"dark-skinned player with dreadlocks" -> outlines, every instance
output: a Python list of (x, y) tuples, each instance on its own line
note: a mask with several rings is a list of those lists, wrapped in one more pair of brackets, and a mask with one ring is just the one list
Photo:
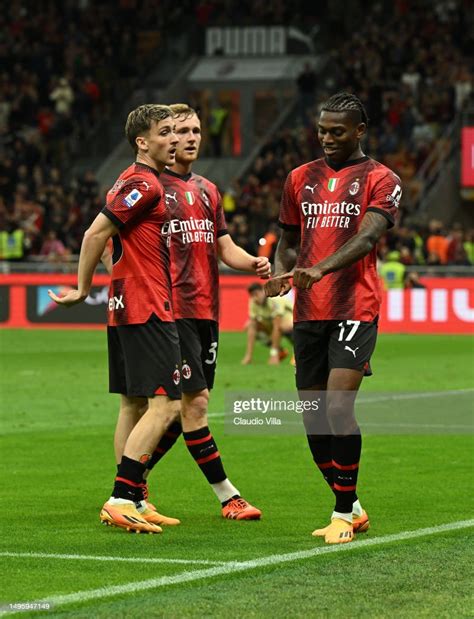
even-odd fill
[(369, 362), (375, 347), (380, 299), (380, 287), (376, 269), (376, 244), (385, 231), (394, 225), (402, 191), (399, 177), (382, 164), (364, 155), (360, 145), (369, 125), (365, 108), (356, 96), (343, 92), (330, 97), (322, 106), (317, 125), (318, 137), (324, 152), (324, 157), (298, 167), (288, 175), (283, 193), (279, 219), (282, 233), (276, 252), (274, 277), (265, 284), (266, 296), (285, 295), (294, 286), (296, 290), (294, 317), (294, 337), (296, 364), (296, 383), (300, 399), (318, 402), (318, 410), (304, 414), (304, 425), (313, 459), (334, 494), (335, 507), (328, 525), (313, 532), (313, 536), (322, 536), (328, 544), (351, 542), (355, 533), (367, 531), (369, 519), (357, 496), (357, 481), (362, 441), (354, 410), (355, 399), (363, 377), (371, 373)]

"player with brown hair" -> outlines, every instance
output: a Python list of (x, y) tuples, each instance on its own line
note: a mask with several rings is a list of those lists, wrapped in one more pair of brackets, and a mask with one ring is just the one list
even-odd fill
[(90, 290), (94, 272), (109, 239), (114, 242), (108, 308), (109, 391), (121, 395), (121, 417), (139, 401), (147, 401), (147, 411), (132, 428), (124, 445), (111, 497), (102, 508), (100, 516), (103, 523), (138, 532), (159, 533), (161, 518), (143, 501), (142, 480), (146, 465), (156, 445), (179, 410), (181, 386), (179, 342), (171, 304), (172, 297), (168, 240), (169, 215), (162, 186), (158, 177), (166, 164), (173, 165), (178, 141), (174, 131), (174, 115), (169, 107), (154, 104), (141, 106), (130, 112), (126, 125), (126, 135), (136, 154), (136, 161), (123, 172), (107, 195), (106, 204), (85, 233), (81, 248), (78, 271), (78, 289), (59, 297), (49, 290), (50, 297), (60, 305), (71, 306), (85, 300)]

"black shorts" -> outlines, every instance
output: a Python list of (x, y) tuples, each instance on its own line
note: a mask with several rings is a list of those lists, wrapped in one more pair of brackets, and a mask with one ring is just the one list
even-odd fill
[(181, 384), (179, 339), (175, 323), (162, 321), (153, 315), (146, 323), (117, 326), (111, 326), (107, 327), (108, 343), (109, 371), (109, 391), (126, 395), (130, 397), (152, 397), (156, 395), (166, 395), (172, 400), (181, 398)]
[(177, 319), (176, 324), (179, 336), (182, 362), (181, 372), (182, 378), (182, 391), (188, 393), (213, 388), (214, 382), (218, 349), (218, 323), (212, 320), (194, 319)]
[(306, 389), (326, 383), (331, 370), (335, 368), (353, 369), (363, 371), (366, 376), (372, 374), (370, 367), (370, 359), (375, 347), (378, 327), (377, 319), (371, 322), (345, 320), (307, 321), (294, 323), (294, 339), (296, 366), (296, 384), (298, 389)]

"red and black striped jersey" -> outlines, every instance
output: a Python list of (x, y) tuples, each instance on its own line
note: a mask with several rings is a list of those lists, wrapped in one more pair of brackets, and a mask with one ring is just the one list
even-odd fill
[(215, 185), (203, 177), (193, 173), (182, 176), (166, 168), (160, 177), (165, 189), (166, 201), (170, 214), (169, 231), (171, 240), (170, 247), (173, 308), (175, 319), (184, 318), (205, 319), (219, 321), (219, 308), (218, 238), (227, 233), (227, 229), (219, 192)]
[[(397, 211), (402, 192), (400, 178), (385, 166), (367, 156), (359, 159), (348, 161), (336, 168), (331, 167), (324, 158), (313, 161), (297, 168), (288, 175), (283, 193), (279, 218), (281, 227), (300, 230), (301, 238), (297, 267), (309, 267), (315, 265), (338, 250), (357, 233), (365, 213), (372, 211), (379, 213), (386, 218), (390, 227), (394, 225)], [(346, 319), (371, 321), (378, 315), (381, 297), (381, 292), (376, 267), (376, 248), (366, 256), (347, 268), (327, 275), (310, 290), (296, 290), (295, 321)]]
[(157, 171), (147, 165), (136, 162), (122, 172), (118, 179), (107, 195), (106, 204), (102, 212), (119, 228), (119, 232), (113, 238), (113, 263), (108, 308), (108, 324), (112, 326), (145, 323), (153, 313), (163, 321), (170, 322), (174, 321), (171, 303), (171, 288), (168, 226), (169, 216), (164, 197), (164, 191)]

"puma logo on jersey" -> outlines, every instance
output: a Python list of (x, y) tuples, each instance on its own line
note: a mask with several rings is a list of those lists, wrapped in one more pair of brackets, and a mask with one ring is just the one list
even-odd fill
[(165, 194), (166, 200), (167, 204), (168, 202), (168, 200), (174, 200), (175, 203), (177, 203), (176, 192), (173, 192), (173, 194), (167, 193)]
[(356, 349), (351, 349), (349, 346), (345, 345), (344, 350), (350, 351), (354, 356), (355, 359), (356, 357), (356, 351), (361, 347), (354, 348)]
[(308, 189), (313, 194), (315, 189), (318, 185), (318, 183), (317, 183), (313, 186), (305, 185), (305, 189)]
[(386, 200), (390, 203), (396, 208), (398, 208), (402, 195), (402, 191), (401, 186), (397, 184), (391, 194), (386, 196)]
[(147, 191), (149, 190), (151, 186), (148, 182), (144, 181), (142, 181), (142, 185), (146, 186), (145, 187), (146, 192)]

